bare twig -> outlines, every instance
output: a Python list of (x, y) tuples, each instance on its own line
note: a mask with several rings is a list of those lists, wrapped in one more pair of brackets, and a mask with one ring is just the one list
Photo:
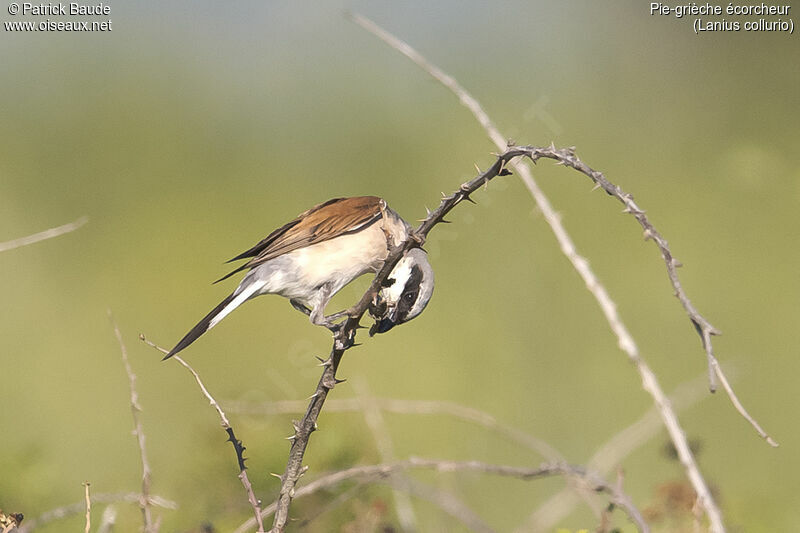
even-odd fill
[(90, 488), (90, 484), (88, 481), (83, 483), (85, 491), (85, 533), (90, 533), (91, 525), (91, 509)]
[[(648, 532), (649, 528), (638, 510), (627, 495), (619, 491), (618, 487), (609, 484), (597, 475), (582, 468), (564, 463), (545, 463), (536, 468), (529, 468), (490, 464), (477, 461), (460, 462), (413, 457), (406, 460), (387, 464), (360, 466), (328, 474), (297, 489), (295, 496), (299, 498), (350, 480), (359, 480), (363, 482), (379, 482), (402, 471), (413, 469), (430, 469), (442, 472), (462, 472), (466, 471), (529, 480), (555, 476), (565, 476), (572, 477), (583, 483), (593, 492), (602, 492), (609, 496), (613, 504), (624, 511), (640, 532)], [(254, 520), (248, 520), (236, 529), (234, 533), (243, 533), (255, 525)], [(275, 511), (280, 502), (275, 502), (263, 510), (265, 516)]]
[[(238, 477), (244, 487), (247, 494), (249, 503), (253, 509), (254, 515), (258, 525), (258, 533), (264, 533), (264, 528), (261, 516), (261, 502), (256, 497), (251, 483), (248, 476), (243, 454), (245, 449), (241, 441), (236, 438), (234, 431), (224, 412), (219, 404), (210, 393), (202, 381), (198, 373), (187, 362), (175, 354), (172, 358), (178, 362), (191, 373), (203, 394), (217, 413), (220, 419), (222, 427), (227, 433), (236, 453), (238, 465), (240, 470)], [(164, 354), (169, 353), (169, 350), (163, 348), (150, 341), (142, 334), (140, 334), (140, 340)]]
[[(26, 519), (25, 524), (19, 528), (20, 533), (29, 533), (38, 527), (43, 526), (51, 522), (65, 518), (85, 511), (85, 501), (81, 501), (65, 506), (52, 509), (33, 519)], [(123, 502), (139, 504), (141, 499), (141, 493), (137, 492), (129, 493), (95, 494), (91, 497), (95, 504), (99, 503), (103, 504)], [(150, 505), (172, 510), (177, 509), (177, 503), (152, 494), (149, 500)]]
[[(365, 421), (373, 436), (381, 462), (387, 463), (395, 460), (394, 447), (380, 409), (375, 400), (371, 395), (367, 383), (363, 380), (357, 380), (354, 384), (354, 388), (357, 394), (357, 399), (364, 415)], [(416, 531), (418, 527), (413, 507), (407, 492), (395, 488), (392, 493), (400, 526), (403, 531)], [(401, 485), (405, 479), (399, 479), (396, 483)]]
[[(710, 520), (713, 532), (724, 532), (721, 514), (713, 499), (692, 455), (681, 427), (653, 372), (641, 357), (637, 346), (618, 314), (614, 302), (589, 266), (588, 261), (577, 253), (574, 243), (561, 223), (560, 218), (533, 178), (528, 166), (517, 162), (514, 167), (531, 193), (544, 217), (554, 233), (562, 249), (598, 303), (618, 341), (619, 346), (634, 363), (641, 376), (643, 387), (652, 397), (661, 412), (663, 421), (677, 450), (680, 458)], [(552, 158), (585, 174), (594, 182), (625, 205), (625, 212), (632, 214), (644, 229), (644, 237), (655, 241), (665, 261), (671, 283), (685, 310), (701, 337), (710, 369), (725, 383), (724, 375), (713, 354), (711, 335), (719, 333), (692, 305), (679, 282), (676, 269), (680, 264), (672, 255), (665, 240), (655, 229), (630, 195), (611, 183), (599, 172), (595, 171), (580, 161), (571, 149), (557, 150), (552, 146), (541, 151), (539, 157)], [(477, 100), (454, 79), (436, 67), (409, 45), (386, 31), (372, 21), (355, 13), (352, 18), (358, 25), (377, 36), (391, 47), (405, 55), (438, 81), (450, 89), (473, 114), (499, 149), (507, 145), (506, 138), (501, 134)], [(771, 446), (778, 446), (746, 411), (728, 386), (726, 391), (739, 412)], [(713, 378), (710, 389), (714, 390)]]
[(143, 517), (145, 533), (153, 533), (153, 523), (150, 502), (151, 471), (146, 452), (145, 437), (140, 418), (141, 409), (136, 388), (136, 376), (133, 372), (129, 362), (126, 346), (123, 341), (121, 333), (109, 308), (107, 312), (113, 327), (115, 335), (119, 344), (126, 373), (129, 379), (131, 409), (134, 423), (134, 432), (140, 452), (142, 467), (142, 476), (140, 506)]
[(3, 242), (0, 242), (0, 252), (1, 252), (28, 245), (62, 235), (76, 230), (88, 222), (88, 217), (84, 216), (72, 222), (56, 227), (51, 228), (31, 235)]

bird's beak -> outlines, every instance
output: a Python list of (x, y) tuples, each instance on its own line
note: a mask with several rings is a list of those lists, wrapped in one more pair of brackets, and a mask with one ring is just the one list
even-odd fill
[(389, 331), (397, 324), (396, 320), (397, 308), (396, 306), (391, 306), (385, 316), (376, 322), (370, 329), (369, 333), (370, 337), (374, 336), (377, 333), (384, 333)]

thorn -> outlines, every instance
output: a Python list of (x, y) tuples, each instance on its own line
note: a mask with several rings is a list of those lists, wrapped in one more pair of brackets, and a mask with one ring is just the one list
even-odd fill
[(443, 219), (439, 219), (441, 220), (439, 222), (444, 224), (448, 224), (452, 222), (452, 221), (447, 220)]
[(310, 466), (306, 465), (302, 467), (299, 473), (299, 477), (303, 476), (309, 469), (309, 467)]
[(556, 149), (553, 141), (551, 141), (550, 146), (549, 144), (548, 150), (549, 150), (555, 153)]
[(472, 204), (476, 204), (478, 203), (469, 196), (464, 194), (463, 199), (472, 203)]
[(506, 176), (513, 175), (513, 172), (510, 171), (504, 167), (504, 168), (501, 169), (498, 175), (501, 176)]
[(653, 235), (650, 229), (645, 229), (643, 232), (643, 237), (645, 241), (651, 240), (653, 237)]
[(290, 440), (291, 441), (297, 438), (297, 436), (296, 435), (292, 435), (288, 437), (286, 437), (286, 440)]
[(319, 393), (317, 391), (306, 399), (309, 400), (313, 399), (317, 397)]
[(338, 384), (343, 383), (348, 380), (346, 378), (342, 379), (334, 378), (334, 383), (338, 385)]
[(482, 172), (478, 165), (476, 164), (478, 163), (474, 163), (474, 166), (476, 170), (479, 173), (477, 174), (481, 174)]
[(593, 192), (601, 188), (602, 186), (599, 182), (595, 182), (594, 186), (592, 187), (591, 192)]
[(139, 334), (139, 338), (141, 341), (145, 341), (146, 339), (143, 333), (141, 333)]
[(282, 476), (276, 473), (272, 472), (270, 472), (269, 475), (274, 477), (282, 481)]
[(672, 265), (676, 268), (679, 268), (683, 266), (683, 263), (673, 257), (671, 263), (672, 261)]
[(294, 431), (297, 433), (300, 431), (300, 426), (298, 421), (296, 420), (292, 420), (292, 423)]
[(315, 355), (314, 357), (320, 361), (322, 363), (326, 362), (324, 361), (326, 360), (320, 357)]

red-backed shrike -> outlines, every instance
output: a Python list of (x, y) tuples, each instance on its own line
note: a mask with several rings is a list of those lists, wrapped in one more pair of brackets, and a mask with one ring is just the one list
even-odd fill
[[(368, 272), (376, 272), (381, 268), (391, 246), (397, 245), (408, 238), (412, 228), (380, 198), (372, 196), (333, 199), (312, 208), (271, 233), (257, 244), (229, 261), (252, 259), (219, 280), (223, 280), (242, 270), (250, 269), (237, 288), (183, 337), (164, 359), (180, 352), (247, 300), (263, 294), (277, 294), (288, 298), (295, 308), (309, 315), (313, 324), (331, 327), (331, 317), (324, 316), (324, 308), (334, 294), (356, 278)], [(379, 296), (382, 312), (371, 332), (383, 333), (398, 324), (411, 320), (423, 311), (431, 297), (434, 286), (433, 271), (423, 250), (414, 248), (407, 252), (394, 268)]]

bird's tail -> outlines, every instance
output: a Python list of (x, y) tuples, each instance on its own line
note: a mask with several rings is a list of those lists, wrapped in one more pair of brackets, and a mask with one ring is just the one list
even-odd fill
[(213, 327), (231, 312), (255, 294), (258, 290), (262, 288), (265, 282), (261, 281), (255, 281), (242, 288), (239, 289), (227, 297), (192, 328), (163, 359), (166, 360), (186, 348), (202, 335)]

